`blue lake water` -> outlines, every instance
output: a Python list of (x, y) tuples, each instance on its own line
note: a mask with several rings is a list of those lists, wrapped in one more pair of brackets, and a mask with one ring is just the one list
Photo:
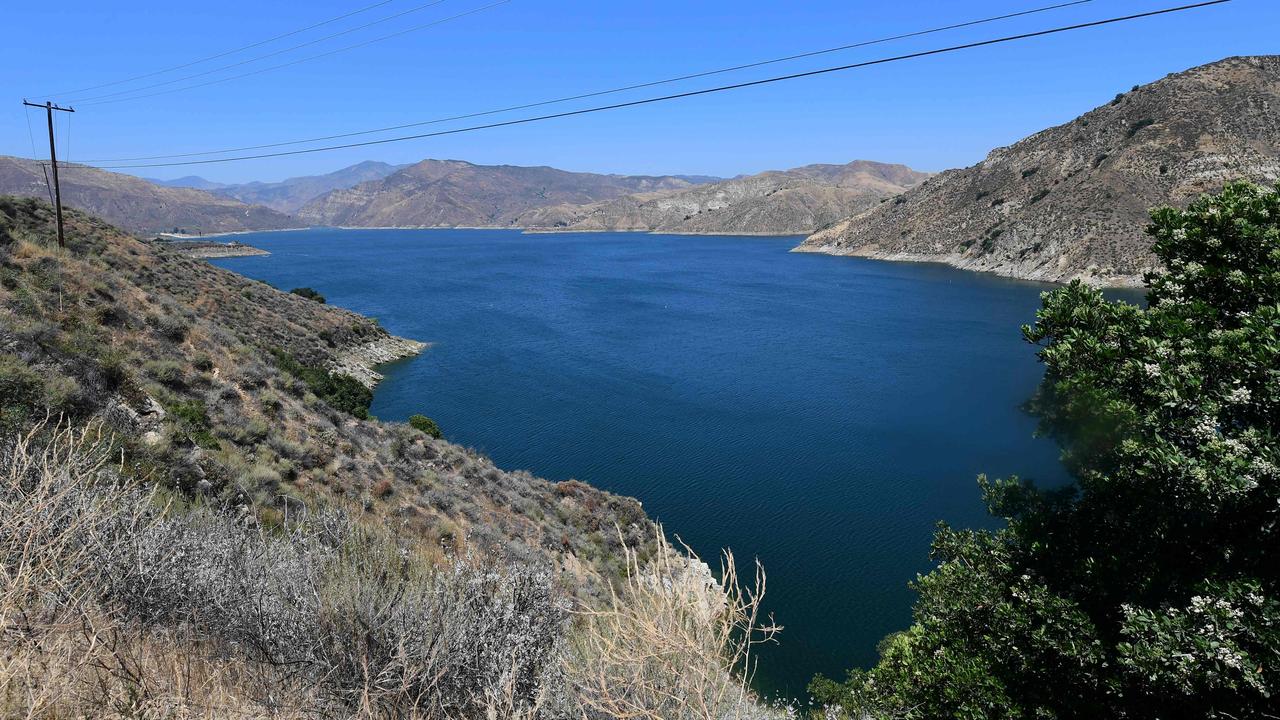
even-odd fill
[(248, 235), (236, 239), (272, 251), (269, 257), (222, 259), (215, 263), (280, 287), (312, 286), (333, 303), (379, 319), (392, 333), (434, 343), (422, 356), (388, 367), (371, 409), (380, 418), (400, 421), (419, 411), (437, 420), (450, 440), (484, 451), (500, 465), (557, 480), (574, 478), (641, 499), (647, 511), (711, 562), (727, 546), (743, 561), (759, 558), (768, 573), (767, 605), (785, 631), (761, 656), (757, 683), (764, 691), (797, 695), (816, 671), (839, 677), (848, 666), (873, 664), (879, 639), (910, 624), (910, 579), (929, 568), (929, 538), (940, 519), (959, 526), (989, 526), (975, 481), (977, 474), (1018, 475), (1051, 484), (1066, 480), (1052, 442), (1032, 438), (1036, 422), (1020, 409), (1042, 377), (1032, 348), (1021, 340), (1019, 326), (1033, 320), (1043, 286), (936, 266), (789, 253), (797, 239), (623, 234), (524, 235), (510, 230), (316, 230)]

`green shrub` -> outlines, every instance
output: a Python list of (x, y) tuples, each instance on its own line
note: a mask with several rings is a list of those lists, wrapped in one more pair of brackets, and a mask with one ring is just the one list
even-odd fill
[(1075, 486), (1046, 492), (1016, 478), (979, 481), (990, 512), (1006, 523), (995, 531), (940, 529), (932, 543), (936, 568), (912, 585), (918, 593), (913, 626), (882, 644), (879, 664), (839, 682), (817, 678), (810, 688), (819, 702), (840, 705), (852, 716), (908, 718), (1261, 718), (1273, 714), (1280, 687), (1280, 574), (1276, 548), (1280, 548), (1280, 411), (1280, 192), (1237, 182), (1183, 210), (1155, 209), (1148, 231), (1164, 272), (1148, 275), (1147, 308), (1109, 300), (1080, 281), (1045, 295), (1034, 325), (1022, 330), (1046, 367), (1042, 388), (1031, 404), (1044, 433), (1059, 440)]
[(276, 349), (273, 353), (281, 370), (303, 381), (312, 392), (332, 407), (361, 419), (366, 419), (370, 416), (368, 411), (373, 399), (372, 391), (357, 380), (349, 376), (332, 373), (323, 368), (304, 365), (291, 355)]
[(211, 426), (205, 404), (200, 400), (177, 401), (167, 406), (167, 410), (175, 420), (174, 426), (176, 432), (197, 446), (208, 449), (219, 449), (219, 444), (211, 432)]
[(186, 386), (186, 374), (184, 368), (178, 362), (169, 360), (156, 360), (146, 362), (143, 366), (143, 373), (165, 386), (174, 389), (180, 389)]
[(408, 424), (412, 427), (434, 438), (438, 439), (442, 437), (442, 433), (437, 423), (432, 419), (420, 414), (414, 414), (408, 418)]
[(307, 287), (301, 287), (299, 288), (295, 288), (289, 291), (290, 293), (322, 304), (326, 303), (325, 297), (314, 289)]

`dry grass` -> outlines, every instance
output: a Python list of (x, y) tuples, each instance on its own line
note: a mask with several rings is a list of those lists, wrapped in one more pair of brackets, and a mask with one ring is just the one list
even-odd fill
[(613, 593), (605, 610), (581, 609), (584, 626), (566, 659), (566, 675), (584, 716), (652, 720), (722, 720), (765, 716), (766, 712), (755, 703), (748, 686), (754, 669), (753, 647), (773, 640), (781, 628), (759, 618), (766, 578), (762, 567), (756, 562), (754, 581), (743, 586), (732, 553), (723, 552), (719, 583), (690, 549), (678, 552), (658, 533), (659, 551), (653, 561), (643, 566), (634, 552), (627, 551), (628, 576), (621, 590)]
[(104, 527), (134, 527), (146, 520), (148, 506), (140, 494), (84, 493), (86, 482), (110, 471), (111, 460), (95, 432), (61, 427), (45, 434), (41, 427), (12, 441), (0, 458), (0, 492), (4, 511), (0, 518), (0, 714), (9, 718), (127, 717), (132, 718), (301, 717), (285, 707), (309, 700), (298, 694), (272, 697), (283, 685), (270, 669), (250, 671), (222, 649), (193, 635), (188, 628), (149, 628), (115, 619), (95, 595), (90, 570), (95, 559), (91, 541)]
[(626, 579), (602, 608), (581, 607), (571, 627), (549, 573), (514, 566), (500, 567), (464, 557), (438, 568), (414, 544), (402, 545), (333, 514), (306, 519), (270, 534), (247, 519), (203, 508), (177, 509), (123, 480), (117, 468), (125, 462), (94, 430), (39, 427), (0, 448), (0, 716), (19, 718), (296, 718), (309, 717), (408, 718), (723, 719), (769, 717), (748, 691), (755, 645), (771, 640), (779, 629), (759, 621), (765, 576), (757, 564), (753, 583), (742, 588), (732, 554), (725, 553), (719, 583), (696, 557), (676, 551), (659, 535), (659, 554), (647, 564), (628, 552)]
[(206, 512), (158, 507), (156, 496), (120, 482), (107, 447), (94, 432), (37, 428), (0, 450), (0, 716), (38, 718), (103, 717), (158, 718), (221, 717), (502, 718), (536, 714), (545, 696), (544, 679), (558, 661), (564, 615), (546, 572), (501, 569), (464, 557), (442, 570), (417, 561), (411, 551), (330, 515), (272, 537), (246, 519)]

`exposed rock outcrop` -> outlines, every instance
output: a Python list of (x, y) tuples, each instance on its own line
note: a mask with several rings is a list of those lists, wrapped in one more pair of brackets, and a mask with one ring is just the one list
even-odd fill
[(389, 335), (339, 351), (337, 358), (329, 366), (330, 371), (354, 377), (367, 387), (372, 388), (383, 379), (383, 375), (375, 370), (377, 366), (417, 355), (427, 347), (427, 343)]

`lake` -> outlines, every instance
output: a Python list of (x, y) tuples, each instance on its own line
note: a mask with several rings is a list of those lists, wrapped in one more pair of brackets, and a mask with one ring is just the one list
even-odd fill
[(502, 467), (527, 470), (553, 480), (573, 478), (640, 499), (649, 513), (715, 565), (719, 548), (730, 547), (742, 563), (759, 557), (768, 574), (767, 607), (784, 628), (778, 645), (763, 650), (756, 684), (767, 693), (798, 695), (815, 671), (842, 677), (846, 667), (873, 664), (879, 639), (908, 625), (913, 596), (906, 583), (929, 568), (929, 544), (936, 522), (989, 527), (975, 480), (978, 474), (1019, 475), (1048, 484), (1066, 481), (1053, 443), (1032, 437), (1036, 422), (1021, 409), (1043, 373), (1018, 327), (1032, 320), (1046, 286), (930, 265), (789, 253), (798, 238), (592, 234), (536, 235), (484, 230), (315, 230), (247, 235), (235, 239), (270, 251), (272, 256), (216, 260), (216, 264), (282, 288), (313, 287), (335, 304), (378, 318), (391, 333), (433, 343), (421, 356), (388, 367), (371, 409), (380, 419), (401, 420), (418, 411), (435, 418), (453, 442), (478, 448)]

